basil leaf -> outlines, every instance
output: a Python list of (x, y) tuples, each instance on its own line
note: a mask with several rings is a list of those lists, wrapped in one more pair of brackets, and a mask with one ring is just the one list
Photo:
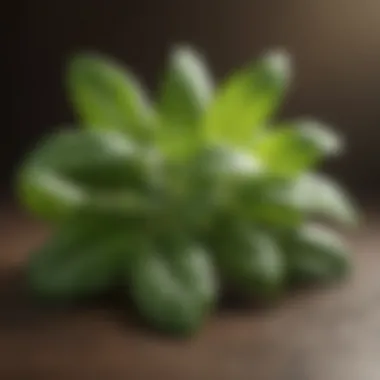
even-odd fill
[(80, 223), (75, 224), (71, 223), (62, 225), (45, 244), (45, 245), (32, 254), (28, 268), (28, 279), (31, 287), (35, 294), (43, 297), (71, 299), (96, 294), (109, 289), (115, 284), (120, 258), (128, 252), (128, 236), (123, 229), (115, 223), (109, 223), (89, 222), (83, 219)]
[(295, 236), (291, 236), (287, 242), (285, 251), (287, 259), (288, 275), (291, 282), (299, 283), (310, 282), (327, 282), (338, 279), (347, 274), (350, 268), (350, 253), (348, 247), (337, 233), (319, 225), (311, 224), (306, 224), (296, 232)]
[(215, 303), (218, 295), (218, 287), (212, 262), (208, 252), (198, 247), (188, 247), (181, 250), (169, 253), (149, 252), (139, 255), (131, 272), (129, 285), (131, 289), (132, 297), (140, 313), (145, 319), (158, 328), (175, 333), (190, 334), (198, 330)]
[(223, 84), (205, 117), (204, 126), (206, 137), (210, 140), (219, 143), (231, 144), (240, 147), (249, 146), (255, 133), (259, 132), (272, 116), (282, 99), (289, 81), (290, 67), (289, 57), (283, 52), (270, 52), (261, 58), (258, 62), (235, 73)]
[(114, 61), (95, 54), (86, 53), (74, 57), (69, 64), (67, 75), (67, 87), (72, 104), (83, 125), (90, 128), (109, 129), (116, 129), (127, 132), (136, 137), (146, 137), (153, 125), (153, 112), (142, 88), (133, 74)]
[(19, 199), (32, 213), (52, 221), (57, 221), (65, 219), (80, 211), (87, 213), (125, 215), (130, 213), (151, 212), (155, 205), (151, 201), (155, 186), (153, 172), (157, 167), (157, 160), (153, 161), (145, 151), (132, 142), (119, 132), (113, 131), (68, 130), (53, 134), (41, 141), (39, 145), (25, 160), (18, 174), (16, 186)]
[(306, 119), (301, 119), (296, 121), (266, 132), (262, 136), (253, 146), (253, 150), (258, 157), (265, 163), (269, 171), (278, 175), (293, 176), (301, 173), (314, 167), (325, 157), (339, 154), (342, 150), (343, 144), (339, 136), (329, 128), (315, 121)]
[(304, 218), (303, 212), (294, 205), (292, 196), (289, 195), (289, 185), (288, 181), (279, 180), (265, 176), (248, 182), (239, 189), (236, 203), (237, 207), (238, 213), (252, 222), (252, 223), (264, 226), (268, 228), (292, 228), (299, 225), (303, 222)]
[(234, 221), (220, 227), (216, 234), (212, 243), (213, 251), (218, 269), (229, 287), (243, 295), (247, 295), (254, 296), (260, 299), (270, 299), (277, 296), (282, 291), (285, 274), (285, 263), (283, 255), (276, 242), (273, 236), (251, 228), (241, 223)]
[(161, 128), (159, 132), (160, 143), (166, 153), (171, 154), (181, 154), (190, 149), (199, 141), (200, 135), (200, 124), (206, 108), (208, 106), (213, 94), (213, 82), (203, 57), (198, 53), (188, 47), (176, 47), (172, 52), (159, 94), (158, 111)]
[(327, 175), (309, 173), (299, 178), (291, 187), (289, 193), (289, 202), (295, 205), (295, 207), (305, 213), (333, 221), (347, 226), (356, 225), (359, 218), (356, 206), (355, 206), (347, 193), (343, 190), (339, 184), (331, 179)]

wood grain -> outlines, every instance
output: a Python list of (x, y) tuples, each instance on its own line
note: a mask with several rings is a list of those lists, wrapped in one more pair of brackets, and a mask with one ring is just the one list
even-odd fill
[(380, 380), (380, 222), (374, 217), (362, 230), (350, 237), (355, 253), (355, 270), (349, 280), (326, 289), (307, 291), (290, 296), (275, 308), (268, 310), (235, 310), (223, 308), (207, 322), (202, 332), (190, 341), (177, 341), (157, 335), (137, 324), (132, 312), (109, 301), (95, 302), (88, 306), (60, 308), (39, 305), (28, 296), (23, 286), (22, 268), (31, 249), (41, 243), (48, 233), (46, 228), (9, 208), (2, 207), (0, 224), (0, 380), (125, 380), (144, 380), (157, 379), (182, 380)]

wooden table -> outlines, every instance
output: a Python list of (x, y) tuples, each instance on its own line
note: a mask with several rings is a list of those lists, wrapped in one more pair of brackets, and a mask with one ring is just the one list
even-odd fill
[(0, 379), (41, 380), (148, 380), (152, 379), (187, 380), (380, 380), (380, 222), (373, 218), (369, 224), (351, 238), (356, 255), (356, 269), (351, 279), (342, 284), (291, 296), (273, 310), (222, 310), (208, 321), (202, 333), (190, 341), (182, 342), (158, 336), (138, 326), (132, 316), (121, 307), (107, 307), (101, 304), (81, 308), (49, 309), (37, 305), (22, 291), (22, 278), (19, 273), (27, 257), (29, 249), (43, 241), (47, 233), (45, 228), (11, 209), (2, 207), (0, 228)]

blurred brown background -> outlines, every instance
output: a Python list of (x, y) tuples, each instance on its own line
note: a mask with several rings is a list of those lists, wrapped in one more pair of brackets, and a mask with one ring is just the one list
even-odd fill
[(83, 49), (94, 49), (116, 56), (137, 71), (152, 89), (164, 62), (167, 51), (172, 43), (183, 42), (191, 43), (207, 54), (209, 61), (219, 78), (236, 66), (244, 63), (267, 48), (284, 46), (294, 55), (297, 74), (293, 89), (284, 110), (284, 116), (312, 115), (334, 125), (346, 134), (349, 144), (348, 154), (340, 161), (328, 166), (357, 193), (376, 195), (380, 187), (380, 25), (380, 2), (376, 0), (259, 0), (255, 1), (243, 0), (141, 0), (137, 1), (115, 0), (79, 0), (53, 1), (49, 0), (15, 1), (12, 17), (3, 14), (9, 37), (3, 54), (7, 68), (4, 79), (11, 80), (11, 106), (5, 110), (11, 113), (11, 126), (3, 138), (0, 160), (0, 174), (4, 187), (9, 186), (12, 171), (26, 149), (30, 148), (38, 137), (57, 124), (71, 120), (71, 114), (66, 102), (62, 84), (62, 76), (65, 60), (70, 53)]

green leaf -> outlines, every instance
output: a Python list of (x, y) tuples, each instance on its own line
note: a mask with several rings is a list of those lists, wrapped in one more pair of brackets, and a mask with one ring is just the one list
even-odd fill
[(241, 214), (245, 215), (254, 223), (265, 226), (269, 228), (287, 228), (296, 226), (301, 224), (304, 220), (302, 212), (291, 205), (287, 204), (280, 199), (276, 199), (276, 197), (269, 197), (251, 205)]
[(120, 258), (127, 252), (128, 242), (125, 231), (116, 223), (106, 223), (92, 222), (82, 219), (79, 223), (64, 224), (47, 242), (44, 246), (32, 254), (28, 269), (28, 278), (32, 289), (36, 295), (49, 298), (70, 299), (97, 294), (106, 290), (113, 286), (117, 277)]
[(303, 213), (294, 206), (287, 191), (289, 187), (289, 181), (282, 178), (275, 177), (264, 172), (261, 177), (250, 179), (242, 183), (240, 187), (237, 189), (234, 204), (237, 214), (255, 224), (263, 226), (267, 228), (285, 228), (297, 226), (304, 220)]
[(17, 181), (17, 196), (18, 200), (29, 212), (38, 217), (51, 222), (53, 221), (57, 222), (69, 218), (78, 209), (88, 202), (88, 198), (86, 192), (76, 184), (68, 182), (60, 176), (54, 173), (47, 171), (29, 170), (21, 173)]
[(92, 175), (110, 176), (107, 181), (117, 181), (122, 173), (131, 170), (130, 166), (139, 167), (139, 161), (144, 163), (142, 150), (132, 141), (122, 133), (115, 131), (106, 131), (71, 129), (66, 128), (53, 133), (40, 140), (36, 148), (28, 156), (24, 162), (24, 166), (36, 168), (45, 168), (53, 171), (62, 173), (66, 176), (73, 177), (78, 181), (82, 181), (84, 177), (88, 180), (89, 172), (96, 169), (98, 171)]
[(89, 128), (108, 129), (117, 129), (136, 137), (148, 137), (154, 122), (154, 116), (145, 93), (133, 74), (114, 61), (96, 54), (84, 53), (73, 58), (69, 64), (67, 75), (67, 86), (69, 97), (76, 113), (85, 127)]
[(296, 179), (272, 181), (268, 179), (249, 181), (239, 190), (236, 203), (236, 209), (239, 214), (254, 222), (271, 227), (290, 227), (300, 225), (304, 220), (309, 218), (322, 219), (346, 226), (354, 226), (358, 224), (359, 218), (357, 207), (343, 188), (328, 176), (320, 174), (308, 173)]
[(238, 147), (246, 147), (250, 145), (255, 134), (261, 131), (278, 107), (283, 98), (290, 78), (290, 61), (288, 55), (283, 52), (277, 51), (266, 54), (257, 62), (231, 75), (221, 87), (205, 117), (204, 126), (206, 137), (210, 140), (218, 143), (234, 145)]
[(345, 275), (348, 271), (350, 267), (350, 253), (341, 236), (325, 227), (314, 224), (308, 224), (303, 226), (291, 237), (287, 241), (285, 250), (288, 264), (289, 277), (292, 282), (323, 282), (337, 279)]
[(288, 123), (273, 130), (269, 130), (263, 134), (253, 146), (254, 153), (260, 158), (267, 167), (270, 172), (280, 175), (291, 176), (297, 175), (310, 169), (320, 162), (322, 158), (339, 154), (342, 150), (343, 144), (340, 137), (329, 128), (313, 120), (301, 119)]
[(90, 189), (69, 180), (61, 175), (48, 171), (31, 170), (22, 174), (18, 180), (18, 184), (17, 195), (20, 203), (34, 215), (44, 220), (51, 222), (61, 222), (70, 219), (78, 214), (97, 217), (120, 217), (143, 216), (151, 215), (158, 210), (160, 206), (155, 199), (148, 194), (138, 190), (129, 188), (116, 191), (105, 189)]
[(359, 219), (357, 208), (353, 203), (349, 196), (340, 185), (326, 175), (309, 173), (301, 177), (291, 185), (287, 191), (288, 202), (301, 211), (309, 215), (318, 217), (349, 226), (357, 225)]
[(19, 199), (32, 213), (48, 220), (55, 221), (64, 220), (79, 211), (87, 213), (125, 215), (131, 213), (149, 213), (156, 207), (152, 204), (150, 195), (154, 187), (154, 172), (158, 159), (153, 160), (147, 153), (119, 132), (113, 131), (73, 130), (66, 130), (51, 135), (41, 141), (37, 148), (26, 158), (18, 174), (16, 185)]
[(218, 269), (221, 273), (222, 277), (227, 283), (226, 285), (242, 294), (254, 296), (260, 299), (270, 299), (277, 296), (283, 288), (283, 281), (285, 277), (285, 263), (283, 255), (278, 246), (273, 236), (258, 230), (253, 229), (249, 225), (230, 220), (225, 223), (220, 223), (213, 234), (211, 243)]
[(192, 333), (200, 327), (217, 298), (217, 285), (213, 266), (208, 253), (199, 247), (189, 246), (178, 251), (172, 252), (162, 252), (150, 251), (138, 256), (134, 267), (131, 272), (130, 285), (133, 298), (139, 311), (144, 318), (158, 328), (175, 333), (181, 333), (185, 334)]
[(192, 144), (198, 144), (200, 137), (201, 127), (200, 123), (213, 94), (213, 82), (203, 57), (199, 53), (188, 47), (176, 47), (171, 53), (169, 62), (160, 91), (158, 106), (158, 112), (160, 120), (159, 141), (165, 152), (169, 154), (180, 154), (189, 149), (193, 148)]

